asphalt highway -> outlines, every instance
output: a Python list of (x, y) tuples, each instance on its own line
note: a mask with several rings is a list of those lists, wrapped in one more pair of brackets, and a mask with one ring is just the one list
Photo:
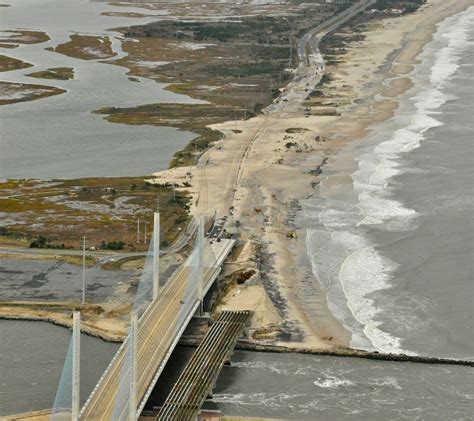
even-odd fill
[[(152, 302), (139, 321), (138, 332), (138, 382), (137, 386), (138, 400), (143, 405), (152, 389), (171, 352), (187, 322), (194, 312), (198, 303), (197, 296), (197, 283), (193, 283), (191, 274), (193, 264), (190, 257), (177, 271), (160, 293), (159, 298)], [(80, 419), (86, 420), (99, 419), (120, 419), (117, 414), (125, 415), (128, 407), (128, 387), (127, 380), (129, 376), (130, 364), (127, 360), (128, 338), (117, 353), (83, 408)], [(232, 247), (234, 241), (226, 240), (212, 244), (206, 242), (204, 257), (204, 267), (205, 291), (210, 287), (220, 270), (220, 266)], [(121, 392), (125, 387), (126, 393), (122, 396)]]

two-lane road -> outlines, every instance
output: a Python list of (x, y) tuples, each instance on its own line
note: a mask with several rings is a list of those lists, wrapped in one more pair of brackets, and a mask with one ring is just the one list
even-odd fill
[[(190, 256), (163, 288), (157, 300), (151, 303), (139, 321), (138, 328), (138, 380), (137, 384), (138, 402), (144, 405), (156, 381), (187, 323), (199, 304), (197, 294), (198, 282), (198, 276), (195, 256)], [(126, 415), (129, 402), (129, 385), (128, 381), (131, 366), (128, 360), (128, 338), (127, 338), (93, 391), (81, 412), (80, 420), (102, 420), (121, 419), (118, 414)], [(233, 244), (233, 240), (222, 240), (218, 243), (211, 244), (206, 240), (203, 268), (204, 292), (211, 286), (220, 270), (220, 266), (231, 249)]]

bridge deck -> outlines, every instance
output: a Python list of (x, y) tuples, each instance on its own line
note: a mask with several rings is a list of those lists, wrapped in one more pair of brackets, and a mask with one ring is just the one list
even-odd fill
[(212, 388), (221, 369), (233, 348), (251, 314), (249, 311), (224, 311), (210, 329), (199, 346), (194, 353), (191, 359), (178, 379), (155, 420), (161, 421), (178, 421), (195, 419), (201, 407)]
[[(197, 284), (189, 281), (192, 274), (193, 263), (188, 259), (176, 272), (161, 291), (158, 299), (152, 302), (140, 319), (138, 325), (137, 388), (139, 411), (142, 409), (151, 391), (187, 324), (199, 305), (197, 297)], [(87, 420), (115, 420), (126, 419), (129, 405), (128, 383), (131, 370), (128, 358), (128, 337), (120, 348), (81, 411), (80, 419)], [(232, 248), (234, 240), (223, 240), (210, 246), (209, 241), (204, 248), (204, 266), (203, 270), (204, 292), (210, 287), (220, 272), (220, 266)]]

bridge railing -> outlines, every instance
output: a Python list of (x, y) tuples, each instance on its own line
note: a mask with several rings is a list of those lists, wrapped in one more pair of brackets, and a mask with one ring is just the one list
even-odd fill
[[(194, 315), (200, 304), (197, 292), (200, 280), (205, 280), (202, 290), (206, 292), (217, 276), (220, 271), (220, 265), (231, 249), (233, 244), (233, 240), (223, 240), (221, 244), (212, 245), (206, 240), (204, 244), (197, 244), (194, 250), (167, 284), (161, 290), (158, 299), (154, 300), (142, 314), (138, 323), (138, 348), (137, 373), (138, 409), (137, 414), (141, 412), (168, 359), (179, 340), (190, 319)], [(131, 363), (127, 356), (131, 344), (129, 335), (122, 345), (81, 411), (81, 417), (87, 418), (88, 408), (102, 398), (98, 395), (104, 391), (103, 383), (113, 369), (120, 372), (112, 383), (118, 389), (109, 396), (113, 401), (113, 420), (123, 419), (127, 416), (130, 399)]]
[[(129, 333), (110, 362), (79, 412), (79, 386), (78, 382), (79, 360), (80, 320), (75, 329), (76, 342), (71, 341), (52, 411), (52, 420), (59, 421), (66, 419), (92, 419), (90, 413), (100, 417), (105, 413), (105, 419), (119, 420), (128, 418), (131, 407), (138, 406), (138, 414), (142, 410), (165, 365), (191, 318), (197, 311), (204, 296), (221, 270), (220, 265), (232, 248), (233, 240), (223, 240), (221, 244), (211, 242), (204, 237), (204, 225), (201, 219), (193, 251), (163, 286), (157, 283), (158, 270), (154, 247), (156, 240), (152, 237), (138, 285), (132, 311), (137, 317), (134, 339), (132, 340)], [(188, 240), (196, 228), (196, 224), (190, 224), (187, 235)], [(104, 393), (108, 400), (106, 404), (100, 405)], [(77, 383), (73, 388), (73, 372)], [(135, 384), (136, 394), (130, 387)], [(137, 395), (136, 403), (130, 398)]]

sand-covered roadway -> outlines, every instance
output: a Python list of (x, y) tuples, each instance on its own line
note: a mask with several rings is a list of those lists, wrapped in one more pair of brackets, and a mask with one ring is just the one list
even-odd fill
[(222, 163), (221, 153), (223, 149), (221, 142), (215, 147), (208, 150), (201, 157), (198, 163), (199, 194), (197, 212), (199, 214), (209, 214), (209, 209), (216, 210), (219, 215), (227, 214), (225, 207), (230, 208), (234, 200), (234, 193), (241, 178), (245, 165), (244, 161), (248, 157), (250, 148), (260, 136), (264, 135), (266, 128), (272, 125), (274, 121), (282, 118), (285, 114), (298, 112), (311, 89), (319, 83), (324, 72), (324, 60), (319, 51), (319, 41), (323, 36), (373, 4), (376, 0), (362, 0), (328, 21), (318, 25), (305, 33), (298, 43), (299, 66), (293, 71), (294, 77), (274, 102), (263, 110), (263, 115), (251, 120), (252, 126), (248, 135), (238, 134), (236, 129), (225, 131), (225, 143), (228, 147), (230, 137), (236, 140), (237, 148), (231, 150), (232, 161), (227, 165), (227, 175), (224, 187), (214, 179), (212, 185), (217, 186), (222, 195), (219, 201), (214, 200), (210, 207), (208, 196), (209, 183), (207, 177), (208, 168), (215, 156)]
[[(407, 74), (416, 62), (416, 56), (436, 28), (436, 23), (468, 6), (470, 1), (444, 3), (438, 0), (431, 0), (416, 13), (371, 20), (367, 17), (356, 34), (363, 34), (363, 41), (347, 44), (335, 63), (323, 64), (318, 53), (311, 49), (321, 41), (320, 35), (310, 31), (304, 51), (312, 58), (313, 66), (302, 60), (293, 80), (274, 104), (268, 107), (263, 114), (249, 120), (231, 121), (211, 126), (226, 136), (203, 155), (197, 168), (189, 167), (179, 173), (167, 172), (157, 174), (160, 180), (185, 179), (192, 183), (197, 202), (193, 212), (227, 217), (227, 230), (240, 237), (244, 245), (239, 264), (231, 268), (252, 268), (256, 273), (247, 283), (235, 286), (224, 298), (220, 307), (232, 309), (246, 308), (254, 310), (255, 337), (297, 348), (305, 347), (322, 349), (349, 345), (351, 335), (329, 310), (325, 294), (314, 275), (306, 254), (305, 231), (298, 228), (296, 217), (300, 210), (299, 201), (314, 193), (321, 169), (330, 157), (348, 142), (363, 138), (368, 132), (370, 125), (390, 117), (397, 104), (393, 99), (411, 86)], [(323, 70), (332, 77), (322, 85), (318, 85)], [(316, 112), (325, 101), (325, 111), (332, 108), (334, 112), (324, 114)], [(349, 37), (354, 35), (352, 28), (345, 27), (341, 32)], [(309, 94), (320, 91), (322, 96), (304, 98)], [(366, 8), (373, 2), (364, 2)]]
[(276, 113), (296, 112), (304, 100), (308, 95), (309, 91), (319, 83), (324, 72), (324, 61), (319, 49), (319, 42), (323, 37), (372, 5), (377, 0), (361, 0), (337, 15), (318, 25), (305, 33), (298, 42), (297, 48), (299, 64), (290, 83), (286, 86), (278, 99), (272, 104), (267, 107), (263, 112), (275, 116)]
[[(203, 154), (198, 164), (196, 174), (199, 185), (199, 194), (196, 211), (199, 214), (208, 214), (215, 211), (218, 216), (230, 215), (229, 226), (238, 233), (242, 232), (242, 238), (258, 245), (265, 235), (273, 239), (274, 231), (284, 234), (284, 223), (285, 213), (281, 206), (274, 207), (273, 211), (252, 222), (249, 216), (268, 206), (265, 202), (274, 198), (277, 194), (287, 190), (282, 196), (282, 201), (288, 203), (291, 199), (292, 178), (284, 180), (287, 171), (272, 169), (275, 178), (272, 184), (281, 186), (277, 190), (263, 189), (257, 174), (278, 164), (274, 150), (285, 148), (283, 144), (291, 119), (304, 119), (302, 104), (311, 89), (319, 83), (324, 72), (324, 61), (319, 51), (319, 39), (327, 33), (371, 5), (373, 0), (359, 2), (330, 21), (312, 29), (305, 34), (298, 44), (299, 63), (292, 80), (273, 103), (263, 110), (263, 114), (248, 121), (231, 122), (213, 126), (225, 134), (225, 139)], [(328, 311), (323, 296), (318, 304), (319, 311), (325, 312), (325, 327), (314, 332), (305, 321), (306, 317), (292, 302), (290, 285), (284, 292), (280, 286), (292, 283), (285, 273), (287, 260), (284, 255), (279, 254), (275, 263), (282, 267), (276, 272), (281, 279), (273, 285), (270, 279), (259, 291), (259, 295), (268, 294), (273, 298), (273, 304), (277, 306), (279, 315), (283, 319), (289, 317), (291, 321), (285, 326), (290, 332), (291, 341), (297, 342), (303, 339), (312, 346), (321, 347), (331, 346), (325, 339), (329, 338), (338, 345), (345, 345), (348, 337)], [(307, 147), (314, 148), (314, 139), (307, 139)], [(294, 121), (297, 128), (301, 126), (302, 121)], [(256, 297), (256, 302), (262, 302), (262, 297)], [(334, 332), (339, 332), (338, 337), (334, 338)]]

